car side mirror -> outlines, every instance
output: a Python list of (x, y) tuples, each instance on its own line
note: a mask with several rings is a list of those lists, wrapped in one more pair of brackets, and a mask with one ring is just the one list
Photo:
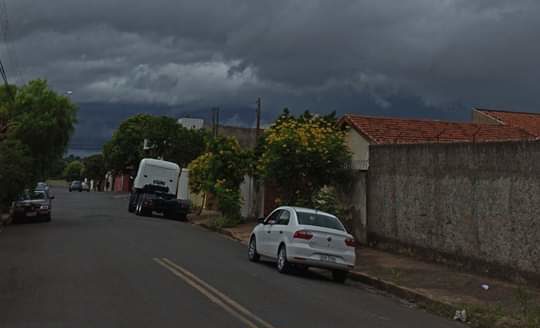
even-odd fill
[(50, 196), (49, 199), (51, 199), (51, 200), (56, 198), (54, 197), (56, 196)]
[(264, 223), (265, 218), (263, 217), (257, 219), (257, 223)]

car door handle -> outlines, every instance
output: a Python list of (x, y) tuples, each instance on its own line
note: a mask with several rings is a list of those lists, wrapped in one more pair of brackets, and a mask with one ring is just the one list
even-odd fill
[(270, 232), (272, 231), (267, 231), (268, 234), (272, 233)]
[(278, 232), (281, 234), (283, 234), (283, 231)]

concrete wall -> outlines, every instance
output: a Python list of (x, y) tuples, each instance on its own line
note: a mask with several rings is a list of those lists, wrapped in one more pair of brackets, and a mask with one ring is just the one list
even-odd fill
[(354, 170), (352, 173), (350, 184), (345, 190), (338, 190), (338, 199), (344, 212), (344, 217), (341, 218), (344, 222), (349, 232), (353, 234), (358, 242), (365, 244), (368, 242), (367, 237), (367, 178), (368, 176), (366, 171)]
[(370, 147), (370, 169), (368, 179), (368, 237), (371, 241), (386, 240), (444, 254), (463, 260), (493, 265), (498, 270), (517, 270), (524, 273), (531, 273), (537, 278), (540, 273), (540, 142), (507, 142), (501, 143), (465, 144), (391, 145)]
[(255, 148), (256, 144), (256, 129), (250, 128), (239, 127), (223, 126), (218, 126), (218, 134), (222, 136), (235, 137), (238, 141), (241, 147), (249, 149)]
[(355, 130), (351, 128), (347, 133), (346, 138), (346, 143), (350, 150), (352, 155), (351, 162), (351, 168), (355, 170), (367, 170), (369, 166), (369, 142)]

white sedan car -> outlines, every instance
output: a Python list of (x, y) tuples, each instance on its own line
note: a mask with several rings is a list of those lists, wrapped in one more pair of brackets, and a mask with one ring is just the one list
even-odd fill
[(276, 260), (278, 272), (287, 273), (293, 264), (305, 268), (312, 267), (331, 269), (334, 281), (342, 282), (346, 280), (348, 271), (354, 267), (355, 261), (355, 240), (346, 230), (337, 217), (327, 213), (310, 209), (295, 207), (278, 207), (267, 218), (259, 220), (259, 224), (252, 231), (248, 248), (248, 256), (251, 261), (258, 261), (263, 256)]

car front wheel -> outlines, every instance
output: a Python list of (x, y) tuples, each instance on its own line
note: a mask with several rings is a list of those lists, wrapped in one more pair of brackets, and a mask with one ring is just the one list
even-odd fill
[(256, 241), (255, 237), (252, 237), (249, 244), (248, 249), (248, 259), (253, 262), (258, 262), (260, 258), (260, 256), (257, 252), (256, 247)]
[(286, 249), (285, 245), (281, 245), (278, 252), (277, 266), (277, 270), (281, 273), (288, 273), (290, 270), (290, 265), (287, 259)]

